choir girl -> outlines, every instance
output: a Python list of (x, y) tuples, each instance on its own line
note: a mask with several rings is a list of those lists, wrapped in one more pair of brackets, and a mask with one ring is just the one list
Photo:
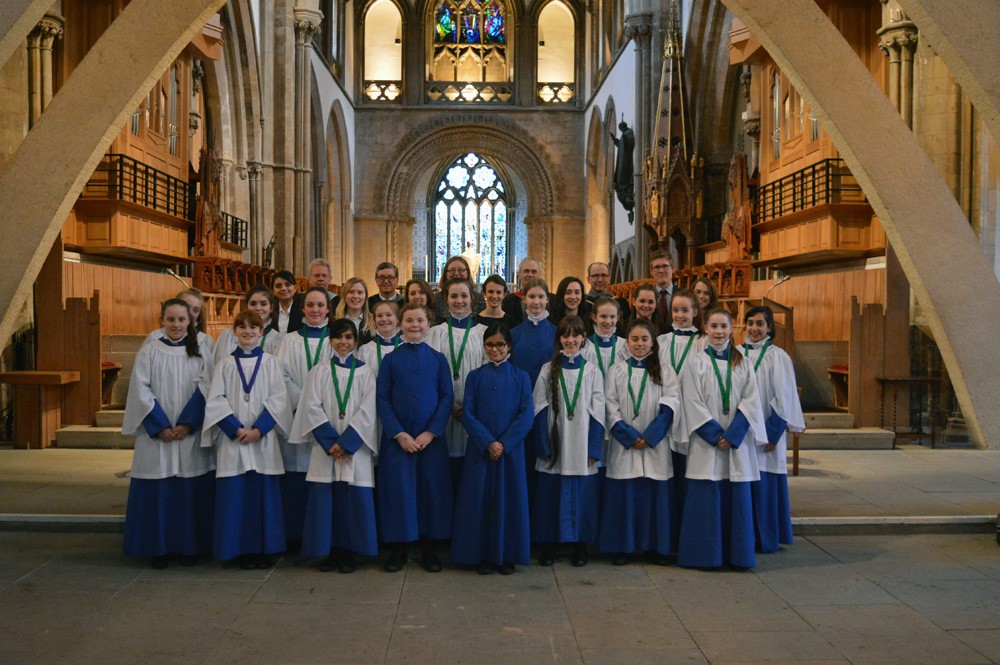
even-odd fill
[(508, 290), (506, 281), (499, 275), (492, 274), (483, 283), (483, 294), (486, 305), (485, 309), (475, 316), (477, 322), (486, 326), (503, 322), (505, 315), (502, 304)]
[(764, 552), (778, 551), (780, 544), (792, 545), (791, 519), (787, 480), (786, 445), (786, 429), (795, 432), (803, 431), (805, 426), (797, 389), (792, 361), (786, 352), (773, 344), (775, 328), (772, 310), (766, 306), (758, 306), (749, 310), (745, 316), (746, 340), (743, 346), (747, 361), (754, 367), (765, 422), (766, 442), (758, 441), (755, 449), (760, 472), (760, 481), (751, 484), (758, 551)]
[(632, 319), (637, 319), (642, 318), (648, 320), (653, 321), (657, 310), (657, 296), (656, 287), (651, 284), (641, 284), (633, 290), (633, 302), (632, 300), (633, 314)]
[(427, 307), (408, 303), (401, 311), (402, 345), (383, 359), (377, 382), (377, 411), (383, 427), (379, 450), (376, 485), (379, 532), (382, 540), (391, 544), (392, 553), (382, 568), (388, 572), (399, 572), (407, 563), (409, 543), (420, 539), (422, 546), (422, 566), (429, 572), (439, 572), (442, 566), (433, 542), (451, 537), (453, 498), (445, 431), (453, 407), (453, 380), (448, 358), (425, 343), (429, 328)]
[(452, 279), (445, 283), (444, 292), (448, 315), (445, 321), (431, 329), (428, 338), (428, 344), (444, 355), (449, 362), (453, 383), (453, 405), (445, 436), (448, 445), (453, 485), (457, 490), (465, 452), (467, 434), (462, 422), (462, 413), (465, 383), (469, 373), (484, 364), (483, 337), (485, 326), (477, 324), (472, 314), (472, 294), (470, 281), (462, 279)]
[(689, 439), (686, 475), (686, 492), (678, 550), (678, 562), (681, 566), (702, 568), (717, 567), (727, 563), (736, 568), (749, 568), (755, 566), (753, 514), (750, 484), (759, 479), (755, 443), (767, 440), (757, 386), (752, 367), (742, 356), (732, 340), (732, 320), (729, 311), (717, 309), (709, 312), (706, 319), (707, 347), (690, 359), (681, 374), (683, 432)]
[(217, 458), (216, 502), (213, 553), (217, 560), (237, 559), (242, 568), (268, 568), (274, 564), (271, 555), (286, 550), (280, 479), (284, 469), (279, 439), (290, 431), (292, 415), (281, 367), (278, 360), (259, 346), (264, 324), (254, 312), (246, 310), (236, 316), (233, 328), (239, 346), (215, 368), (207, 401), (202, 446), (214, 446)]
[(429, 322), (432, 326), (436, 324), (436, 319), (433, 312), (434, 296), (432, 288), (428, 282), (423, 279), (418, 278), (414, 278), (407, 281), (404, 291), (404, 305), (412, 303), (427, 307), (430, 311), (432, 317)]
[[(301, 390), (309, 371), (315, 366), (328, 363), (331, 357), (331, 347), (328, 342), (329, 328), (329, 302), (325, 287), (317, 286), (308, 288), (303, 297), (303, 305), (305, 324), (294, 333), (285, 335), (277, 356), (281, 366), (290, 405), (293, 413), (297, 407)], [(291, 552), (296, 549), (301, 540), (308, 490), (306, 479), (311, 453), (308, 446), (288, 444), (287, 439), (282, 438), (281, 449), (285, 472), (281, 479), (282, 499), (285, 521), (285, 530)]]
[[(202, 354), (210, 364), (209, 369), (210, 375), (213, 363), (214, 339), (203, 331), (203, 320), (202, 311), (204, 303), (202, 293), (197, 289), (185, 289), (178, 293), (175, 298), (184, 301), (188, 307), (196, 330), (197, 339)], [(161, 328), (149, 333), (144, 341), (143, 345), (156, 341), (164, 337), (164, 332)]]
[(273, 291), (276, 302), (274, 318), (278, 332), (284, 334), (297, 331), (304, 323), (301, 303), (297, 295), (297, 285), (294, 275), (289, 271), (280, 271), (275, 274), (273, 285)]
[[(371, 366), (354, 356), (357, 338), (355, 324), (347, 319), (338, 319), (331, 324), (329, 337), (333, 352), (331, 361), (317, 365), (309, 372), (302, 390), (289, 439), (293, 443), (306, 444), (311, 453), (307, 482), (309, 489), (301, 553), (308, 557), (326, 557), (319, 567), (323, 572), (353, 573), (357, 566), (355, 555), (375, 557), (378, 551), (374, 498), (374, 459), (378, 452), (376, 433), (375, 375)], [(396, 307), (390, 300), (383, 303)]]
[(680, 404), (680, 388), (672, 367), (660, 365), (654, 324), (643, 319), (630, 323), (626, 332), (630, 358), (609, 368), (606, 384), (606, 405), (612, 440), (606, 461), (606, 476), (602, 489), (602, 506), (598, 547), (600, 551), (613, 554), (614, 565), (625, 565), (633, 552), (648, 552), (654, 562), (664, 564), (675, 549), (673, 534), (676, 520), (671, 452), (667, 439)]
[(211, 379), (211, 364), (205, 348), (199, 345), (193, 317), (186, 302), (181, 299), (169, 299), (161, 305), (161, 337), (141, 347), (134, 362), (122, 431), (136, 436), (131, 472), (124, 536), (124, 555), (132, 557), (152, 557), (153, 568), (165, 568), (170, 554), (180, 554), (182, 564), (190, 565), (211, 551), (215, 458), (210, 449), (201, 446), (201, 428), (205, 411), (205, 400)]
[(374, 328), (371, 312), (368, 306), (368, 289), (364, 279), (353, 277), (346, 281), (341, 290), (341, 304), (337, 313), (330, 317), (345, 318), (354, 323), (358, 331), (358, 346), (362, 345), (371, 340)]
[[(277, 330), (277, 326), (272, 316), (276, 302), (272, 293), (265, 285), (260, 284), (250, 289), (244, 296), (244, 308), (256, 313), (263, 322), (263, 332), (260, 343), (263, 349), (272, 355), (276, 355), (282, 336)], [(238, 346), (235, 335), (232, 330), (227, 328), (220, 335), (214, 346), (214, 363), (218, 364), (226, 356), (231, 354), (234, 349)]]
[(574, 543), (571, 564), (578, 567), (588, 563), (587, 543), (596, 539), (599, 508), (599, 479), (596, 465), (600, 458), (604, 432), (605, 406), (604, 386), (599, 370), (580, 356), (587, 329), (580, 317), (570, 316), (562, 319), (556, 331), (560, 349), (542, 369), (534, 388), (535, 421), (533, 426), (537, 457), (536, 493), (532, 508), (532, 539), (543, 546), (538, 563), (551, 566), (555, 557), (555, 544)]
[(615, 364), (628, 358), (630, 353), (626, 340), (616, 335), (620, 313), (619, 306), (616, 300), (611, 297), (600, 297), (593, 303), (592, 320), (594, 332), (589, 338), (582, 351), (582, 355), (588, 362), (595, 363), (601, 373), (602, 379), (606, 379), (608, 370)]
[(589, 330), (591, 319), (591, 303), (584, 298), (586, 291), (580, 278), (570, 276), (562, 279), (558, 285), (550, 317), (551, 322), (556, 326), (565, 316), (578, 316), (584, 321)]
[(469, 374), (464, 391), (463, 420), (468, 436), (461, 481), (457, 494), (452, 546), (452, 562), (476, 566), (479, 574), (489, 574), (495, 568), (505, 575), (513, 573), (516, 565), (528, 565), (530, 557), (530, 538), (527, 489), (524, 459), (524, 440), (532, 426), (534, 411), (531, 386), (527, 374), (508, 361), (513, 338), (504, 324), (493, 323), (486, 329), (484, 345), (489, 362)]
[(384, 356), (398, 347), (401, 341), (398, 318), (399, 314), (399, 307), (396, 302), (385, 300), (377, 303), (372, 310), (372, 315), (374, 320), (375, 330), (372, 340), (360, 347), (356, 354), (358, 358), (370, 366), (376, 377)]

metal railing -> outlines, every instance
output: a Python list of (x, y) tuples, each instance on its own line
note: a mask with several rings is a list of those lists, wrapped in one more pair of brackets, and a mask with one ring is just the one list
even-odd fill
[(105, 156), (84, 187), (81, 198), (86, 200), (103, 199), (127, 201), (194, 222), (192, 208), (189, 204), (191, 197), (188, 183), (126, 155), (112, 153)]
[(221, 240), (237, 246), (247, 247), (248, 229), (248, 222), (245, 220), (225, 212), (221, 212), (223, 223), (223, 230)]
[(820, 205), (840, 203), (865, 203), (867, 199), (843, 159), (825, 159), (761, 187), (758, 193), (758, 224)]

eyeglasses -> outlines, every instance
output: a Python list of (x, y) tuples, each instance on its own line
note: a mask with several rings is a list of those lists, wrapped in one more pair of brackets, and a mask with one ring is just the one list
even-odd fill
[(665, 265), (659, 265), (651, 266), (650, 271), (657, 272), (671, 270), (674, 268), (670, 263)]
[(451, 276), (461, 276), (469, 274), (464, 268), (451, 268), (446, 271), (446, 275)]
[(592, 274), (588, 276), (591, 278), (609, 278), (611, 274), (605, 273), (599, 273), (597, 274)]
[(494, 342), (486, 342), (484, 345), (486, 349), (501, 350), (505, 349), (508, 346), (506, 342), (492, 343)]
[(378, 282), (389, 282), (394, 281), (398, 279), (398, 277), (394, 275), (377, 275), (375, 279)]

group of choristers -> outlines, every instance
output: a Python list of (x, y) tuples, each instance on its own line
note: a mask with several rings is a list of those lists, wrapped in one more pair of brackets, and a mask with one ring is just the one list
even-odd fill
[(502, 322), (475, 320), (472, 282), (453, 278), (441, 290), (448, 314), (437, 326), (425, 303), (376, 302), (362, 332), (352, 318), (331, 319), (328, 291), (315, 286), (300, 296), (301, 328), (282, 334), (268, 287), (250, 289), (242, 312), (216, 342), (196, 329), (202, 303), (197, 292), (187, 291), (161, 305), (161, 329), (151, 333), (136, 358), (122, 431), (137, 436), (125, 526), (125, 555), (152, 558), (154, 567), (165, 567), (173, 555), (189, 566), (208, 554), (250, 569), (272, 567), (274, 554), (292, 552), (321, 559), (320, 570), (355, 571), (358, 557), (376, 557), (381, 542), (389, 551), (382, 569), (395, 573), (407, 565), (411, 544), (420, 543), (420, 563), (429, 573), (441, 570), (440, 543), (450, 541), (452, 563), (508, 574), (529, 563), (532, 544), (542, 565), (551, 565), (565, 543), (573, 566), (584, 566), (593, 547), (621, 566), (640, 553), (656, 563), (702, 568), (755, 566), (755, 552), (771, 552), (792, 541), (785, 457), (785, 432), (804, 429), (791, 360), (772, 340), (775, 329), (771, 310), (758, 306), (746, 314), (746, 343), (735, 345), (729, 311), (702, 311), (694, 292), (676, 290), (669, 301), (672, 330), (662, 335), (647, 318), (635, 317), (622, 327), (619, 301), (597, 297), (585, 321), (578, 316), (549, 317), (547, 284), (529, 279), (522, 287), (524, 320), (510, 331)]

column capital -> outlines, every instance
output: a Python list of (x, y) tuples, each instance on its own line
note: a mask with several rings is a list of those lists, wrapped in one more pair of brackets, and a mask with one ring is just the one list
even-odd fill
[(296, 36), (300, 43), (307, 44), (311, 42), (313, 36), (319, 30), (323, 17), (323, 13), (317, 10), (301, 7), (295, 7), (293, 11), (294, 13), (294, 24)]
[(59, 38), (63, 35), (64, 29), (64, 18), (60, 15), (51, 12), (45, 14), (32, 31), (32, 36), (39, 38), (46, 38), (54, 39)]

